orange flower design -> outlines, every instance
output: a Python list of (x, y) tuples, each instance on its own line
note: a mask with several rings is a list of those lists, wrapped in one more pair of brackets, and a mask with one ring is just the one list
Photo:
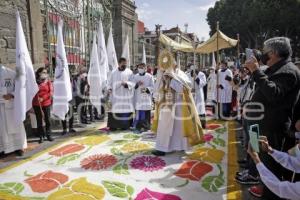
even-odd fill
[(81, 167), (87, 170), (89, 169), (92, 170), (97, 170), (106, 169), (113, 166), (114, 165), (118, 162), (117, 158), (115, 156), (106, 154), (101, 154), (97, 155), (94, 155), (84, 159), (81, 162)]
[(206, 127), (207, 130), (214, 130), (222, 127), (222, 125), (218, 124), (207, 124)]
[(203, 162), (195, 161), (186, 161), (181, 167), (174, 175), (183, 178), (193, 181), (200, 181), (202, 177), (213, 170), (213, 167), (210, 165)]
[(63, 184), (68, 181), (68, 176), (65, 175), (61, 173), (57, 173), (52, 171), (47, 171), (34, 176), (29, 178), (24, 181), (29, 184), (33, 192), (42, 193), (44, 193), (52, 190), (56, 188), (61, 184)]
[(77, 152), (83, 150), (85, 147), (83, 145), (77, 144), (70, 144), (66, 145), (55, 150), (49, 153), (51, 155), (59, 157), (69, 154)]

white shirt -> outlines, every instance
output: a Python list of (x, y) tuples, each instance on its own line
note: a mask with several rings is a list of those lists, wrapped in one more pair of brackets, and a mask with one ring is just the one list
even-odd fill
[[(140, 82), (144, 83), (136, 89), (135, 92), (134, 102), (136, 111), (137, 110), (151, 110), (152, 108), (152, 95), (154, 84), (153, 76), (151, 74), (147, 73), (143, 74), (145, 75), (136, 74), (134, 77), (133, 81), (136, 85), (139, 81)], [(150, 92), (150, 94), (142, 91), (147, 88)]]
[(221, 68), (218, 73), (218, 80), (219, 80), (218, 84), (223, 86), (223, 89), (220, 89), (218, 90), (219, 92), (218, 102), (221, 103), (231, 103), (232, 101), (232, 86), (230, 81), (225, 80), (226, 76), (233, 78), (233, 75), (231, 71), (232, 70), (226, 69), (224, 72)]
[(204, 95), (203, 88), (207, 83), (205, 74), (203, 72), (199, 72), (196, 78), (197, 79), (198, 77), (199, 81), (199, 84), (195, 83), (195, 102), (197, 110), (199, 115), (201, 115), (205, 114), (205, 99)]
[[(258, 163), (256, 166), (259, 173), (262, 181), (271, 191), (277, 195), (282, 198), (294, 200), (299, 200), (300, 198), (300, 182), (293, 183), (286, 181), (280, 181), (271, 171), (267, 169), (263, 163)], [(270, 155), (279, 163), (284, 167), (292, 171), (295, 171), (296, 173), (300, 173), (300, 158), (291, 156), (286, 153), (281, 152), (274, 150), (274, 152)]]
[(217, 80), (217, 76), (215, 72), (211, 72), (207, 80), (207, 100), (212, 101), (216, 101), (216, 94)]
[[(133, 74), (131, 70), (127, 68), (123, 71), (121, 71), (118, 69), (114, 70), (111, 75), (108, 86), (109, 87), (107, 88), (112, 90), (112, 94), (110, 95), (110, 99), (112, 104), (112, 108), (111, 112), (114, 113), (130, 113), (134, 112), (133, 100), (134, 94), (134, 87), (135, 85), (133, 81)], [(122, 84), (123, 83), (127, 83), (128, 87), (129, 88), (125, 88)]]

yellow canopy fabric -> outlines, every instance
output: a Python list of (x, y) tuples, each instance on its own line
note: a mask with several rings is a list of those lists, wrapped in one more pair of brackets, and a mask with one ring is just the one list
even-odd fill
[(198, 53), (206, 53), (206, 54), (210, 53), (215, 52), (218, 50), (235, 47), (238, 43), (238, 40), (232, 39), (230, 38), (220, 31), (217, 31), (212, 37), (205, 42), (201, 44), (199, 44), (195, 51)]
[(174, 48), (172, 49), (176, 51), (189, 52), (194, 52), (194, 49), (192, 44), (190, 43), (185, 42), (179, 43), (175, 41), (169, 37), (163, 34), (160, 34), (159, 41), (166, 46), (168, 46)]

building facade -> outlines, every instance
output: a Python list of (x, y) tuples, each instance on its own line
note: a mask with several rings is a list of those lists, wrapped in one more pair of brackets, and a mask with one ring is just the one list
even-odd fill
[[(140, 45), (141, 47), (143, 42), (146, 48), (146, 52), (147, 62), (152, 65), (156, 65), (156, 61), (157, 47), (158, 36), (157, 31), (150, 31), (144, 27), (143, 22), (140, 22), (138, 30)], [(179, 52), (174, 52), (174, 54), (178, 63), (183, 70), (187, 65), (195, 64), (199, 68), (203, 68), (207, 62), (207, 56), (198, 54), (181, 52), (177, 51)], [(197, 36), (193, 33), (187, 33), (187, 29), (183, 32), (178, 26), (173, 28), (159, 31), (174, 40), (180, 43), (190, 43), (194, 45), (201, 43)], [(138, 55), (140, 58), (142, 57), (141, 50), (140, 50)], [(166, 48), (159, 44), (160, 49)]]
[(41, 16), (40, 12), (35, 12), (40, 10), (39, 0), (7, 0), (3, 1), (0, 1), (0, 63), (6, 66), (11, 67), (15, 67), (16, 43), (15, 45), (16, 37), (16, 11), (18, 8), (22, 22), (23, 27), (27, 41), (28, 49), (30, 50), (32, 61), (36, 67), (43, 66), (44, 60), (44, 54), (42, 32), (42, 25)]
[(100, 20), (102, 21), (106, 38), (107, 39), (110, 28), (112, 25), (115, 42), (118, 57), (120, 58), (127, 33), (130, 39), (131, 62), (135, 63), (135, 55), (137, 51), (137, 15), (135, 11), (136, 7), (133, 1), (129, 0), (6, 0), (0, 2), (0, 63), (12, 67), (15, 65), (15, 31), (16, 21), (15, 12), (17, 8), (20, 13), (23, 26), (27, 41), (28, 47), (32, 55), (32, 59), (35, 67), (44, 66), (49, 66), (50, 71), (53, 71), (53, 66), (55, 66), (55, 57), (57, 25), (61, 18), (64, 22), (63, 34), (66, 48), (67, 57), (70, 68), (75, 70), (79, 66), (88, 66), (92, 42), (93, 35), (96, 31)]

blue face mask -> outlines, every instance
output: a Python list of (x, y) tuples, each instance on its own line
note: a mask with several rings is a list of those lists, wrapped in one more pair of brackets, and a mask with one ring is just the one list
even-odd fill
[(300, 158), (300, 151), (298, 143), (296, 146), (289, 150), (288, 151), (289, 155)]

